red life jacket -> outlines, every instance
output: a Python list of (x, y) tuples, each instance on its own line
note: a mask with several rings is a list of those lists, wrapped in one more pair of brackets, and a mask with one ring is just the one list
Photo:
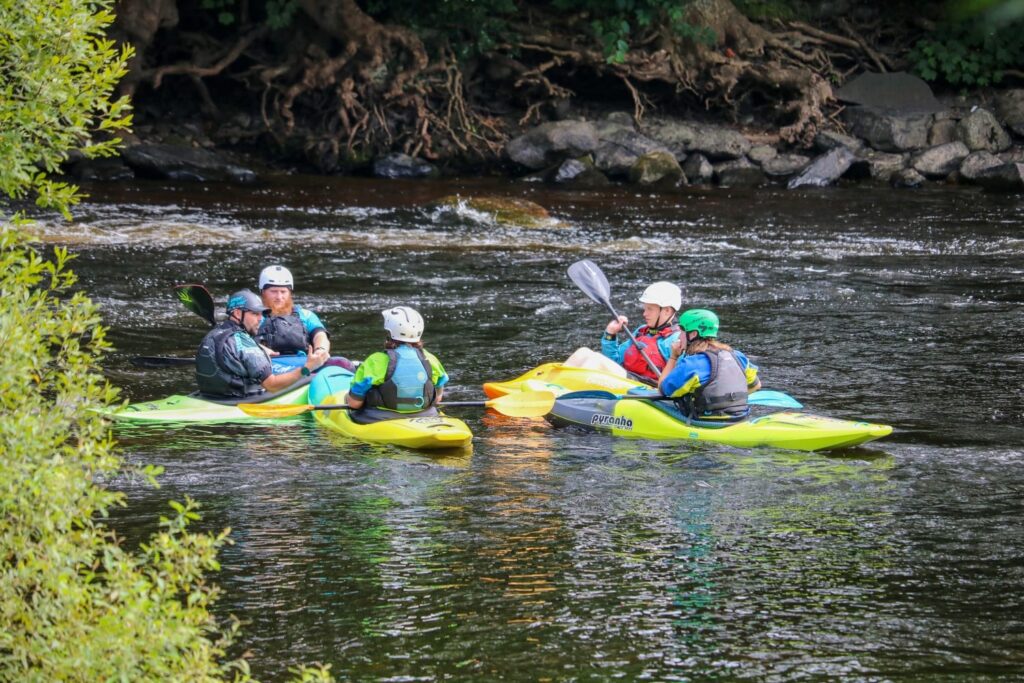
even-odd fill
[[(652, 333), (647, 325), (640, 327), (635, 334), (636, 340), (660, 372), (666, 364), (667, 360), (662, 354), (658, 344), (659, 338), (666, 338), (680, 331), (680, 327), (676, 324), (664, 326)], [(622, 366), (628, 371), (642, 377), (657, 380), (659, 376), (653, 372), (639, 351), (636, 344), (631, 344), (624, 353)]]

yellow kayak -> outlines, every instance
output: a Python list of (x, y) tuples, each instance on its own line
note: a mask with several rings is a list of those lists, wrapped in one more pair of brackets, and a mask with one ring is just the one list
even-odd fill
[(555, 425), (575, 425), (622, 437), (661, 440), (707, 441), (740, 447), (773, 447), (804, 451), (828, 450), (856, 446), (887, 436), (892, 432), (892, 426), (859, 421), (850, 421), (790, 411), (778, 412), (721, 426), (709, 421), (695, 421), (689, 424), (670, 402), (659, 402), (618, 398), (605, 392), (591, 391), (577, 394), (565, 392), (557, 399), (548, 419)]
[(523, 390), (529, 381), (535, 389), (539, 382), (554, 385), (568, 391), (603, 390), (618, 394), (625, 394), (631, 389), (648, 386), (633, 380), (593, 369), (566, 366), (561, 363), (554, 362), (541, 365), (511, 380), (500, 382), (488, 382), (483, 384), (483, 389), (488, 398), (498, 398), (505, 395)]
[[(328, 411), (313, 411), (318, 424), (352, 438), (371, 443), (391, 444), (412, 449), (444, 449), (461, 448), (471, 444), (472, 433), (468, 426), (461, 420), (443, 415), (429, 416), (400, 417), (363, 424), (353, 420), (348, 410), (332, 410)], [(309, 405), (344, 404), (351, 376), (334, 375), (323, 379), (315, 378), (309, 389)]]

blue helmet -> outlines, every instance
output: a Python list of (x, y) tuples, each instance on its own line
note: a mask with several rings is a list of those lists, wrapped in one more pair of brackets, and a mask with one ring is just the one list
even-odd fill
[(227, 302), (226, 311), (229, 315), (234, 310), (239, 309), (263, 314), (269, 308), (264, 305), (262, 300), (259, 296), (247, 289), (243, 289), (231, 295)]

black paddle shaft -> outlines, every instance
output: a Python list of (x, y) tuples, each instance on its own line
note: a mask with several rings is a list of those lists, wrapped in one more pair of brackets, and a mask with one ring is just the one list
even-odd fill
[[(612, 314), (617, 322), (619, 317), (610, 300), (610, 287), (607, 279), (602, 270), (594, 263), (586, 258), (571, 265), (568, 270), (569, 277), (592, 300), (605, 306)], [(660, 371), (647, 354), (627, 325), (623, 325), (623, 328), (649, 367), (656, 376), (660, 376)]]

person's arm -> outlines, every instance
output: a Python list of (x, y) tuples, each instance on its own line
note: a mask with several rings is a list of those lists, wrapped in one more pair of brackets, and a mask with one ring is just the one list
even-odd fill
[(315, 351), (322, 350), (326, 352), (329, 358), (330, 352), (330, 343), (329, 336), (325, 327), (317, 315), (312, 311), (305, 309), (300, 306), (296, 306), (298, 314), (306, 330), (309, 342)]
[(365, 402), (366, 393), (375, 385), (382, 382), (387, 370), (388, 356), (380, 352), (376, 352), (367, 357), (356, 370), (346, 395), (346, 404), (355, 409), (362, 408)]
[(449, 381), (449, 377), (440, 361), (431, 353), (424, 351), (425, 355), (430, 363), (432, 374), (431, 380), (435, 387), (435, 398), (433, 404), (435, 406), (441, 403), (444, 388)]
[(666, 360), (666, 364), (662, 370), (658, 379), (658, 386), (663, 394), (670, 395), (663, 386), (664, 381), (675, 368), (679, 358), (682, 354), (684, 349), (684, 343), (681, 338), (670, 344), (670, 352)]
[(272, 374), (262, 382), (262, 386), (269, 392), (275, 392), (286, 388), (299, 381), (305, 376), (302, 371), (304, 368), (311, 372), (322, 366), (327, 356), (322, 352), (312, 352), (307, 357), (304, 365), (280, 374)]
[(737, 351), (736, 354), (744, 370), (747, 383), (748, 393), (752, 393), (760, 389), (762, 386), (758, 373), (759, 368), (755, 365), (741, 352)]
[(330, 353), (330, 342), (327, 334), (325, 330), (321, 328), (314, 333), (312, 340), (312, 345), (315, 351), (320, 350), (325, 351), (329, 357)]
[(619, 316), (618, 320), (613, 320), (608, 323), (601, 340), (601, 353), (606, 357), (612, 360), (620, 363), (625, 349), (618, 343), (618, 335), (624, 325), (628, 323), (626, 316)]

